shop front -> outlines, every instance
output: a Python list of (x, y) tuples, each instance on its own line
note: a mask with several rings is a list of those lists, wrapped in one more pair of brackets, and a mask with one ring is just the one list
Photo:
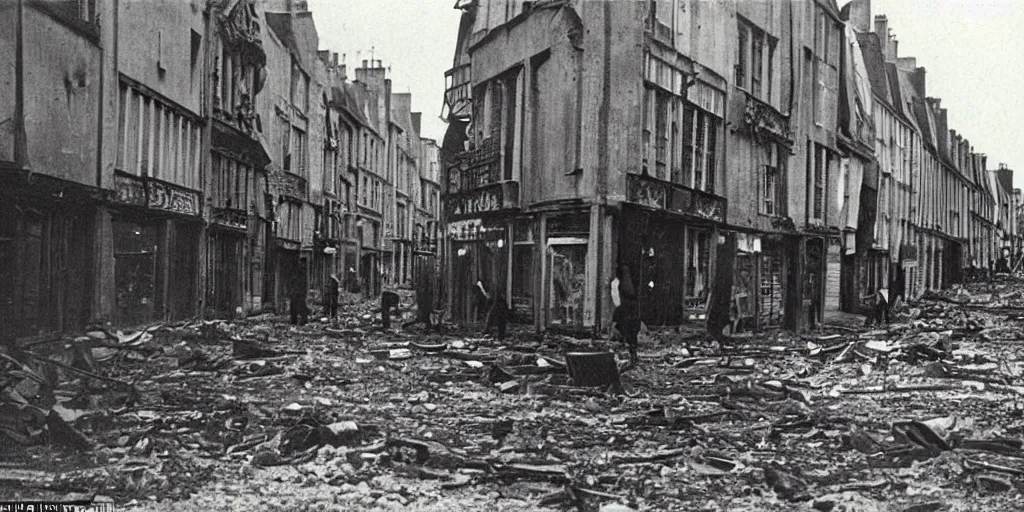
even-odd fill
[(688, 324), (702, 327), (707, 319), (708, 307), (717, 269), (716, 261), (722, 239), (726, 207), (726, 199), (710, 193), (643, 175), (629, 174), (627, 178), (627, 202), (623, 208), (617, 261), (629, 266), (637, 290), (642, 320), (649, 325), (673, 325)]
[(94, 314), (92, 292), (96, 282), (95, 237), (100, 202), (103, 196), (101, 190), (73, 184), (41, 174), (34, 175), (31, 183), (21, 171), (0, 170), (5, 187), (0, 192), (0, 341), (49, 332), (73, 331), (84, 328)]
[(477, 282), (481, 283), (487, 292), (493, 296), (500, 293), (511, 300), (513, 310), (517, 308), (512, 280), (514, 222), (518, 212), (519, 196), (518, 181), (502, 181), (474, 187), (444, 197), (444, 205), (447, 222), (446, 228), (448, 273), (446, 285), (450, 318), (457, 323), (479, 323), (486, 319), (486, 302), (480, 299)]
[(113, 241), (115, 296), (115, 324), (121, 326), (134, 326), (162, 320), (177, 320), (193, 316), (197, 313), (199, 244), (201, 229), (199, 192), (150, 178), (136, 176), (118, 171), (115, 176), (116, 198), (113, 202), (111, 221)]

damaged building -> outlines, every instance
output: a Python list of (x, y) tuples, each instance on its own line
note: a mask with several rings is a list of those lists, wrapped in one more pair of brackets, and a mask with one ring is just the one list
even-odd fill
[[(708, 2), (681, 0), (610, 2), (460, 0), (462, 16), (452, 68), (446, 74), (445, 113), (450, 125), (441, 147), (446, 286), (452, 318), (466, 323), (483, 320), (476, 284), (509, 297), (516, 320), (538, 329), (602, 329), (610, 323), (611, 303), (608, 287), (618, 265), (627, 265), (637, 290), (643, 319), (648, 325), (721, 326), (736, 330), (776, 327), (803, 330), (842, 312), (862, 313), (872, 308), (881, 289), (906, 298), (955, 283), (971, 257), (981, 260), (998, 253), (997, 190), (984, 172), (984, 158), (969, 149), (941, 158), (941, 138), (959, 144), (935, 118), (925, 130), (921, 113), (935, 116), (914, 59), (900, 57), (885, 16), (872, 17), (869, 0), (855, 0), (840, 10), (834, 0), (794, 2)], [(938, 195), (966, 194), (956, 214), (973, 218), (961, 234), (958, 222), (937, 222)], [(930, 147), (936, 158), (923, 160)]]
[[(98, 0), (86, 2), (4, 2), (0, 9), (0, 42), (4, 54), (0, 82), (10, 93), (0, 100), (0, 313), (5, 338), (85, 329), (90, 323), (124, 327), (199, 317), (224, 317), (287, 310), (291, 282), (305, 262), (307, 300), (318, 305), (332, 273), (342, 279), (346, 290), (370, 299), (385, 285), (410, 285), (413, 275), (412, 254), (434, 250), (428, 230), (439, 224), (427, 201), (438, 182), (437, 169), (420, 169), (425, 146), (408, 95), (403, 96), (396, 123), (392, 123), (390, 81), (380, 61), (361, 66), (352, 82), (335, 54), (321, 50), (309, 8), (302, 0), (236, 0), (124, 2)], [(392, 124), (401, 131), (400, 141), (388, 140)], [(389, 154), (404, 156), (389, 169)], [(427, 242), (413, 246), (414, 232)], [(421, 194), (421, 175), (428, 180)]]

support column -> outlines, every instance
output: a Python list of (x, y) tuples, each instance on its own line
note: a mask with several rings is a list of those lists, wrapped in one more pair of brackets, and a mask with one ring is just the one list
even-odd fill
[[(170, 302), (171, 295), (169, 291), (172, 285), (170, 269), (170, 251), (177, 249), (171, 247), (175, 237), (171, 234), (174, 227), (174, 222), (170, 220), (164, 220), (161, 240), (162, 249), (158, 254), (158, 267), (162, 284), (160, 292), (160, 310), (159, 312), (160, 320), (165, 321), (169, 320), (171, 307)], [(172, 276), (176, 279), (180, 276)]]
[(601, 256), (600, 236), (601, 224), (601, 206), (593, 203), (590, 208), (589, 229), (585, 270), (584, 310), (583, 327), (595, 327), (596, 309), (599, 299), (601, 288), (601, 278), (598, 274), (598, 263)]
[(93, 240), (94, 246), (93, 251), (95, 256), (94, 263), (94, 283), (90, 311), (90, 321), (104, 323), (113, 321), (115, 290), (115, 273), (112, 222), (110, 211), (102, 207), (96, 210), (95, 217), (95, 236)]
[(546, 224), (547, 218), (546, 214), (541, 214), (539, 218), (539, 235), (537, 243), (540, 271), (535, 274), (539, 279), (534, 281), (536, 297), (535, 306), (535, 327), (538, 332), (545, 332), (547, 323), (546, 320), (546, 311), (547, 297), (546, 293), (547, 263), (547, 228)]

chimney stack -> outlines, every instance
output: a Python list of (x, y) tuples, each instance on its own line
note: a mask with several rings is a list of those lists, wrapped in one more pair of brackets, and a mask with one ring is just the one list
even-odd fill
[(871, 0), (853, 0), (846, 6), (849, 10), (849, 19), (855, 31), (863, 33), (871, 32)]
[(880, 45), (880, 49), (884, 59), (888, 59), (889, 55), (888, 44), (890, 40), (889, 35), (888, 21), (886, 15), (876, 15), (874, 18), (874, 32), (877, 36)]

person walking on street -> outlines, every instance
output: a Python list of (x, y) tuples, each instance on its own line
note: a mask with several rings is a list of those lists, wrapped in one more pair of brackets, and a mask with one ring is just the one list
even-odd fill
[(617, 328), (622, 335), (624, 343), (629, 350), (631, 366), (635, 367), (638, 363), (638, 338), (642, 323), (640, 318), (637, 295), (632, 279), (629, 267), (621, 263), (616, 270), (616, 275), (612, 282), (612, 296), (613, 304), (617, 304), (613, 313), (613, 328)]
[(305, 325), (308, 321), (309, 309), (306, 300), (308, 285), (306, 269), (306, 258), (300, 258), (299, 263), (299, 267), (293, 277), (290, 288), (290, 318), (291, 324)]
[(328, 278), (326, 294), (325, 295), (327, 299), (326, 308), (330, 322), (334, 322), (336, 320), (339, 301), (340, 288), (341, 284), (335, 273)]

